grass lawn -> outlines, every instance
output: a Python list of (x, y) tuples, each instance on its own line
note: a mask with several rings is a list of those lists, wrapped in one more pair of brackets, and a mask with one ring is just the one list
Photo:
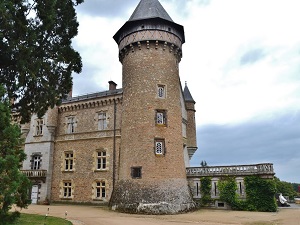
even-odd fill
[(45, 216), (29, 214), (21, 214), (20, 218), (13, 224), (11, 225), (72, 225), (72, 223), (66, 220), (59, 218), (48, 216), (46, 219)]

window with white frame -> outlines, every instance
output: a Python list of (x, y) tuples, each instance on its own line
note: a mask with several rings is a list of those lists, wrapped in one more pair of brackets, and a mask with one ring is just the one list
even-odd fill
[(64, 158), (64, 170), (67, 171), (72, 171), (73, 169), (74, 156), (73, 152), (65, 152), (64, 155), (65, 153)]
[(75, 132), (75, 117), (71, 116), (73, 117), (68, 117), (67, 120), (67, 133), (70, 134)]
[(166, 111), (164, 110), (156, 110), (156, 114), (155, 119), (156, 125), (166, 126), (167, 122), (167, 120)]
[(43, 119), (36, 119), (35, 122), (35, 135), (38, 136), (43, 135)]
[(165, 153), (165, 143), (164, 139), (155, 139), (155, 154), (158, 155), (164, 155)]
[(158, 98), (165, 98), (166, 94), (165, 85), (158, 85), (157, 88), (157, 94)]
[(34, 170), (39, 170), (41, 167), (41, 160), (42, 162), (41, 157), (41, 155), (39, 154), (35, 154), (31, 156), (31, 169)]
[(99, 113), (98, 114), (98, 130), (103, 130), (107, 129), (107, 121), (106, 112), (101, 112)]
[(63, 197), (66, 198), (72, 198), (72, 183), (69, 181), (64, 181), (63, 184)]
[(104, 181), (96, 181), (96, 183), (95, 190), (96, 188), (95, 194), (95, 198), (97, 199), (101, 199), (106, 198), (106, 182)]
[(107, 166), (107, 156), (106, 151), (102, 150), (104, 151), (99, 151), (97, 152), (96, 163), (96, 169), (99, 170), (105, 170)]

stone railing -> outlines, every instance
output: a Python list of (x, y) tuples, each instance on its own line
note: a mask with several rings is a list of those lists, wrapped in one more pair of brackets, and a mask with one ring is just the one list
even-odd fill
[(21, 172), (27, 176), (29, 178), (46, 178), (47, 172), (47, 170), (21, 170)]
[(216, 166), (196, 167), (192, 167), (186, 168), (186, 171), (187, 177), (202, 177), (209, 176), (214, 177), (230, 175), (233, 176), (237, 176), (258, 175), (269, 175), (273, 176), (275, 173), (274, 174), (273, 164), (271, 163), (266, 163), (262, 164), (243, 165), (221, 166)]

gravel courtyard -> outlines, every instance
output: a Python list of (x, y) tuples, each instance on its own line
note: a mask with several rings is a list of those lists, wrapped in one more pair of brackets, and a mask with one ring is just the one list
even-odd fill
[(51, 216), (66, 218), (74, 223), (74, 225), (195, 225), (193, 224), (214, 225), (232, 224), (251, 225), (300, 225), (300, 205), (293, 205), (289, 208), (279, 208), (278, 212), (267, 213), (263, 212), (247, 212), (223, 210), (212, 210), (204, 209), (185, 214), (173, 215), (145, 215), (127, 214), (111, 211), (106, 208), (91, 206), (61, 205), (52, 205), (48, 206), (42, 205), (30, 205), (27, 209), (23, 209), (21, 213), (39, 214), (44, 215), (47, 213)]

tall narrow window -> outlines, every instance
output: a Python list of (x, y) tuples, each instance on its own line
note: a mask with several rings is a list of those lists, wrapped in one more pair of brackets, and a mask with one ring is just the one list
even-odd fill
[(165, 141), (162, 139), (155, 139), (155, 154), (158, 155), (164, 155), (165, 151)]
[(75, 132), (75, 117), (68, 117), (67, 120), (67, 133), (70, 134)]
[(71, 198), (72, 196), (72, 183), (70, 182), (64, 182), (63, 185), (63, 197), (66, 198)]
[(73, 169), (73, 162), (74, 158), (73, 157), (73, 153), (71, 152), (67, 152), (69, 153), (65, 153), (65, 171), (72, 171)]
[(157, 125), (159, 125), (166, 126), (167, 122), (166, 111), (164, 110), (157, 110), (156, 113), (156, 118), (155, 116), (156, 124)]
[(36, 155), (32, 155), (31, 164), (31, 169), (34, 170), (39, 170), (41, 167), (41, 155), (35, 154)]
[(106, 188), (105, 181), (99, 181), (97, 182), (96, 183), (96, 199), (102, 199), (106, 197)]
[(97, 170), (105, 170), (106, 168), (106, 163), (107, 165), (106, 160), (107, 162), (106, 156), (107, 158), (106, 153), (106, 151), (100, 151), (98, 152), (97, 153), (97, 157), (96, 162)]
[(165, 98), (166, 93), (165, 92), (165, 86), (163, 85), (158, 85), (157, 88), (157, 94), (159, 98)]
[(35, 131), (35, 135), (40, 136), (38, 135), (43, 135), (43, 119), (36, 119), (35, 124), (36, 126), (35, 129), (36, 127)]
[(106, 112), (100, 112), (98, 115), (98, 128), (99, 130), (103, 130), (107, 128), (107, 125)]

